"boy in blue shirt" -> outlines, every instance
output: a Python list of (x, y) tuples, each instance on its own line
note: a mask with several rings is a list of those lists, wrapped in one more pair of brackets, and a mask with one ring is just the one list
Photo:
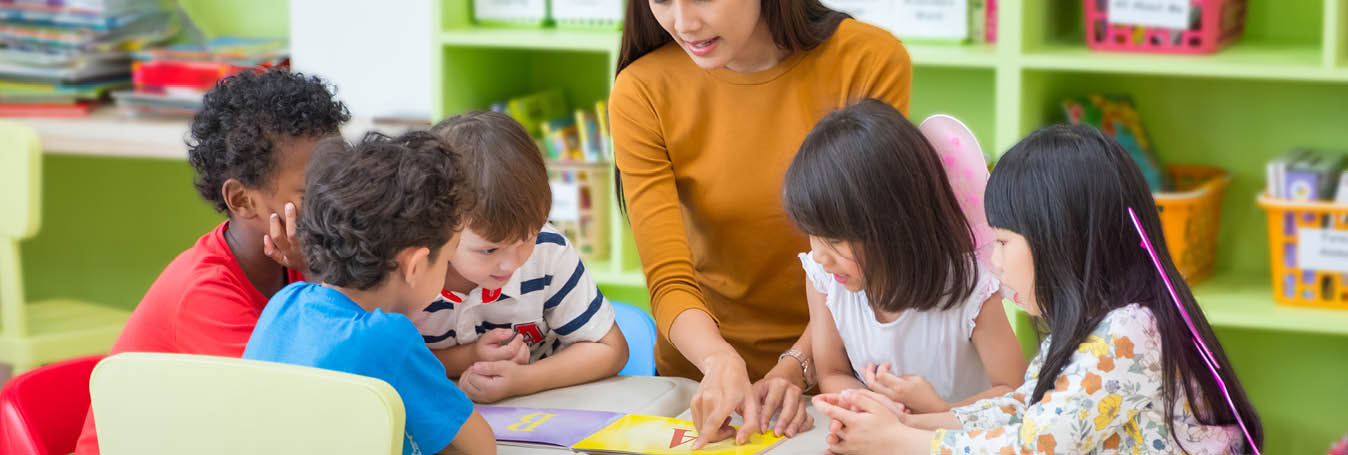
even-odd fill
[(242, 357), (329, 369), (378, 378), (390, 384), (400, 395), (406, 412), (403, 454), (437, 453), (446, 450), (475, 454), (496, 453), (492, 430), (426, 346), (414, 324), (425, 306), (442, 289), (450, 256), (457, 246), (462, 215), (474, 199), (468, 174), (462, 168), (459, 156), (440, 138), (422, 131), (391, 138), (373, 132), (353, 147), (337, 139), (319, 144), (311, 161), (297, 231), (310, 276), (322, 279), (322, 284), (294, 283), (279, 291), (266, 306)]

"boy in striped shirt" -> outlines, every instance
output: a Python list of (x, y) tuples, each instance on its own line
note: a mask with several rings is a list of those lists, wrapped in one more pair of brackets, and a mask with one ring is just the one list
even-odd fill
[(469, 213), (459, 247), (454, 251), (441, 295), (424, 309), (424, 319), (417, 324), (423, 338), (443, 364), (449, 377), (459, 377), (459, 386), (473, 401), (484, 403), (614, 376), (627, 362), (627, 344), (614, 320), (614, 311), (587, 272), (577, 252), (558, 230), (546, 223), (552, 200), (546, 170), (539, 150), (522, 126), (505, 114), (479, 111), (454, 117), (437, 124), (431, 131), (445, 139), (464, 157), (465, 168), (476, 174), (479, 185), (478, 203)]

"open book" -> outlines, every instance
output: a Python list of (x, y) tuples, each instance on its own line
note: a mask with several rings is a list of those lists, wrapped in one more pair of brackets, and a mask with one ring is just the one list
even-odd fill
[(781, 442), (783, 438), (770, 433), (754, 434), (745, 445), (736, 445), (733, 438), (706, 446), (695, 453), (691, 448), (697, 436), (693, 422), (673, 418), (566, 409), (544, 409), (490, 406), (478, 406), (478, 410), (492, 427), (497, 440), (503, 443), (569, 448), (575, 451), (596, 454), (645, 454), (668, 455), (697, 454), (720, 455), (752, 455), (762, 453)]

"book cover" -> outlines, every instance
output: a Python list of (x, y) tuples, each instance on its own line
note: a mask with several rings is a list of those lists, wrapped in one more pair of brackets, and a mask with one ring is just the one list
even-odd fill
[(288, 41), (283, 39), (261, 38), (253, 38), (221, 36), (204, 43), (185, 43), (163, 48), (149, 49), (135, 53), (135, 59), (142, 61), (169, 60), (174, 61), (216, 62), (243, 67), (279, 65), (289, 57)]
[(1341, 173), (1338, 183), (1337, 193), (1334, 202), (1341, 204), (1348, 204), (1348, 170)]
[(507, 113), (517, 121), (534, 137), (542, 137), (542, 125), (549, 121), (565, 117), (567, 113), (565, 97), (560, 89), (552, 89), (546, 91), (513, 98), (507, 101)]
[(637, 415), (627, 415), (609, 425), (598, 432), (571, 446), (573, 450), (589, 453), (608, 454), (690, 455), (695, 453), (705, 455), (752, 455), (764, 452), (781, 442), (784, 438), (768, 433), (754, 434), (744, 445), (736, 445), (734, 438), (710, 444), (695, 452), (691, 448), (697, 436), (693, 422), (673, 418)]
[(575, 113), (575, 120), (579, 137), (579, 144), (585, 161), (590, 162), (596, 162), (601, 160), (602, 149), (601, 140), (599, 133), (597, 120), (595, 114), (579, 108)]
[(1341, 154), (1317, 151), (1308, 155), (1302, 159), (1289, 165), (1284, 178), (1285, 182), (1284, 194), (1286, 199), (1298, 201), (1313, 201), (1330, 199), (1339, 174), (1343, 169), (1348, 158)]
[(86, 103), (76, 103), (72, 104), (0, 104), (0, 117), (80, 117), (87, 116), (90, 111), (90, 105)]
[(478, 406), (477, 409), (494, 431), (496, 440), (502, 442), (542, 445), (560, 447), (569, 447), (603, 428), (619, 418), (622, 414), (610, 412), (563, 409), (545, 409), (491, 406)]
[(1289, 151), (1267, 163), (1266, 168), (1266, 174), (1267, 186), (1266, 193), (1270, 196), (1276, 198), (1285, 198), (1288, 196), (1284, 193), (1285, 187), (1285, 177), (1288, 166), (1293, 163), (1303, 158), (1307, 154), (1311, 152), (1307, 149), (1302, 148), (1298, 148)]
[(602, 160), (611, 160), (613, 156), (613, 149), (612, 138), (609, 129), (609, 114), (605, 100), (597, 100), (595, 109), (598, 134), (600, 138), (601, 150), (600, 156)]
[(1165, 191), (1170, 187), (1170, 183), (1161, 163), (1151, 146), (1151, 143), (1141, 123), (1141, 117), (1128, 96), (1116, 96), (1088, 95), (1090, 96), (1068, 98), (1062, 101), (1061, 106), (1068, 122), (1074, 125), (1083, 124), (1096, 127), (1113, 138), (1123, 147), (1138, 166), (1152, 191)]

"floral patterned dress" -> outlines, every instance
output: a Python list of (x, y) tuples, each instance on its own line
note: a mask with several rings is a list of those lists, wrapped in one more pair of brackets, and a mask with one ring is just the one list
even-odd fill
[(963, 430), (939, 430), (932, 439), (932, 453), (939, 455), (985, 454), (1008, 455), (1052, 454), (1182, 454), (1181, 445), (1192, 455), (1236, 453), (1243, 448), (1244, 438), (1238, 426), (1207, 426), (1200, 423), (1192, 411), (1188, 400), (1181, 397), (1175, 405), (1175, 428), (1178, 439), (1168, 432), (1161, 387), (1161, 341), (1151, 310), (1134, 304), (1111, 311), (1079, 347), (1039, 403), (1026, 405), (1035, 388), (1051, 337), (1043, 342), (1039, 353), (1029, 366), (1024, 384), (1014, 392), (1005, 396), (983, 400), (951, 410), (963, 425)]

